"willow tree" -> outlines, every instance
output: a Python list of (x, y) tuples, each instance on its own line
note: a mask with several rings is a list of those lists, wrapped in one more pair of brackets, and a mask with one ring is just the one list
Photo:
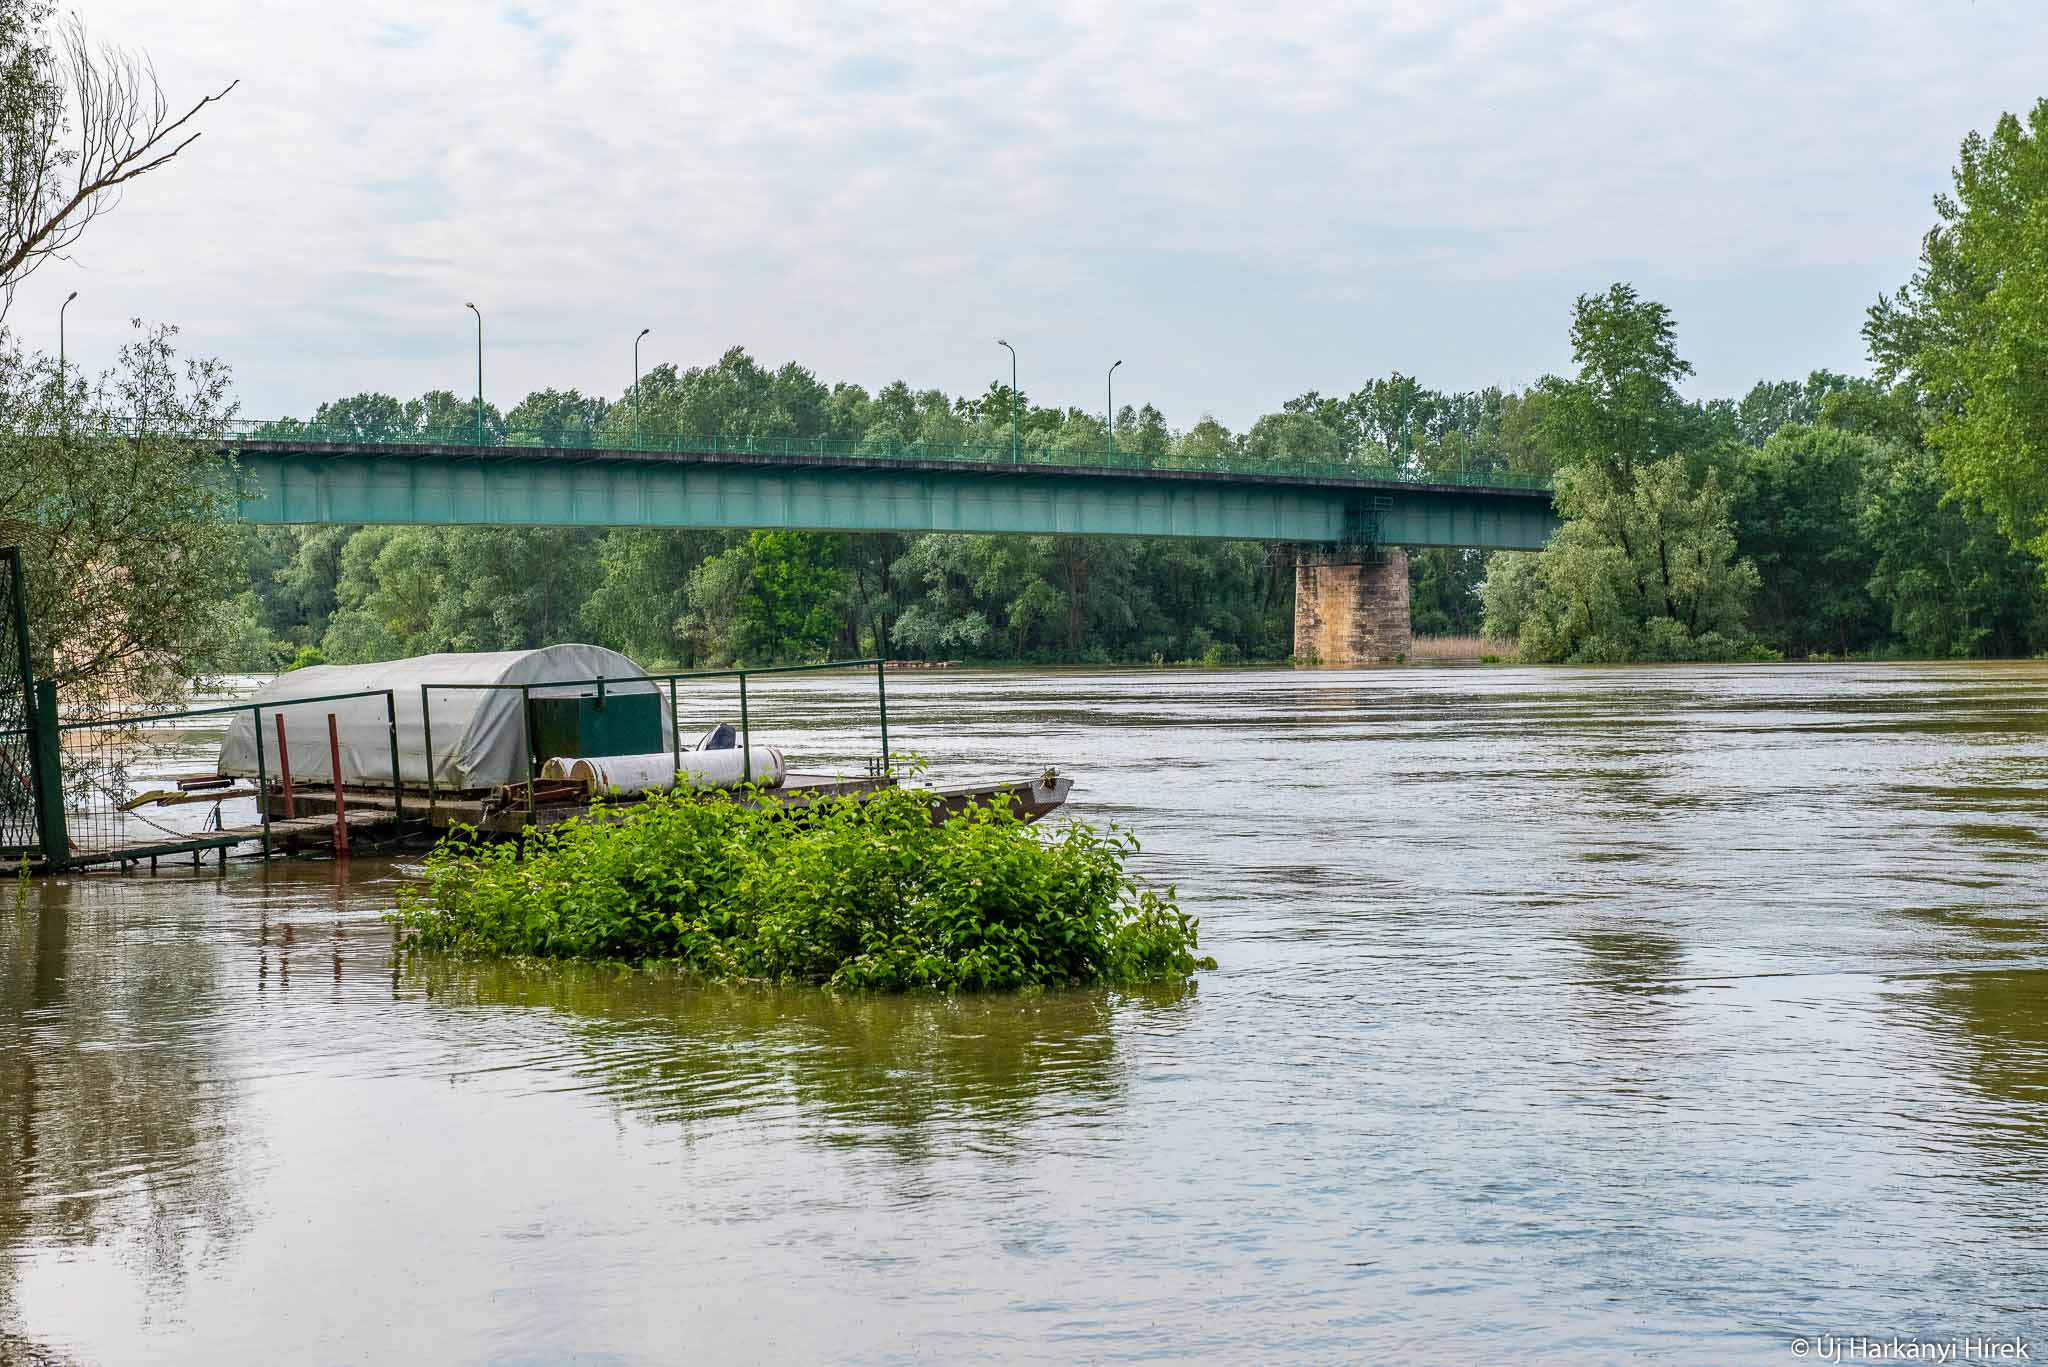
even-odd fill
[(90, 383), (75, 376), (60, 387), (51, 361), (0, 349), (0, 543), (19, 543), (26, 554), (37, 674), (55, 680), (68, 703), (117, 705), (177, 698), (190, 678), (222, 662), (234, 631), (228, 602), (244, 585), (242, 530), (232, 519), (237, 494), (235, 469), (218, 451), (232, 411), (226, 368), (217, 362), (181, 360), (175, 349), (175, 328), (138, 328), (138, 337), (123, 349), (117, 366)]
[(1747, 653), (1746, 613), (1756, 582), (1755, 568), (1737, 558), (1728, 498), (1717, 471), (1713, 432), (1675, 387), (1692, 370), (1677, 351), (1675, 324), (1667, 308), (1618, 283), (1602, 294), (1577, 299), (1571, 333), (1578, 374), (1573, 378), (1546, 377), (1536, 391), (1545, 398), (1545, 435), (1558, 463), (1556, 506), (1565, 523), (1534, 563), (1496, 555), (1483, 595), (1488, 635), (1518, 635), (1524, 660), (1597, 662), (1722, 658)]

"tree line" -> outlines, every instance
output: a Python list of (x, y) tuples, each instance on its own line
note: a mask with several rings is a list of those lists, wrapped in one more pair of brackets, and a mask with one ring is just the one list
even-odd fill
[[(1452, 472), (1554, 476), (1563, 528), (1540, 554), (1430, 549), (1410, 556), (1413, 625), (1419, 634), (1478, 633), (1515, 640), (1523, 660), (1589, 662), (1874, 656), (2032, 656), (2048, 643), (2048, 100), (1963, 142), (1952, 195), (1942, 195), (1911, 282), (1870, 309), (1863, 328), (1876, 373), (1759, 382), (1738, 399), (1691, 400), (1672, 312), (1622, 282), (1576, 300), (1569, 326), (1575, 372), (1515, 390), (1445, 392), (1397, 372), (1340, 397), (1306, 392), (1236, 433), (1208, 416), (1181, 430), (1151, 405), (1125, 406), (1113, 418), (1034, 403), (997, 382), (978, 395), (824, 382), (794, 362), (770, 370), (736, 347), (709, 367), (658, 367), (621, 400), (543, 389), (503, 413), (438, 390), (411, 400), (365, 393), (321, 405), (316, 423), (365, 438), (482, 426), (491, 438), (599, 445), (657, 431), (735, 439), (824, 438), (867, 449), (1004, 443), (1013, 417), (1030, 446), (1095, 452), (1109, 444), (1153, 458), (1398, 466), (1419, 476)], [(517, 647), (586, 636), (652, 661), (687, 666), (855, 655), (1074, 663), (1281, 661), (1290, 652), (1295, 548), (1280, 544), (1082, 537), (468, 528), (270, 530), (248, 536), (250, 589), (235, 605), (249, 664)]]
[[(1118, 412), (1116, 446), (1150, 456), (1398, 465), (1420, 476), (1453, 471), (1555, 476), (1566, 527), (1541, 555), (1434, 549), (1410, 555), (1413, 624), (1418, 634), (1486, 634), (1519, 640), (1523, 659), (1589, 661), (1877, 655), (1935, 657), (2031, 654), (2048, 646), (2048, 597), (2040, 564), (1948, 476), (1929, 439), (1926, 412), (1900, 384), (1816, 370), (1802, 380), (1759, 382), (1739, 399), (1686, 400), (1671, 313), (1619, 284), (1576, 305), (1571, 331), (1580, 371), (1517, 391), (1441, 392), (1397, 373), (1337, 398), (1308, 392), (1235, 434), (1210, 417), (1177, 430), (1150, 404)], [(1135, 663), (1282, 661), (1291, 652), (1295, 547), (1283, 544), (1108, 537), (553, 529), (316, 527), (256, 529), (246, 535), (250, 588), (236, 602), (248, 668), (593, 639), (650, 662), (688, 667), (861, 655), (1022, 662)], [(793, 362), (770, 370), (736, 347), (705, 368), (659, 367), (644, 378), (639, 405), (550, 388), (481, 419), (493, 436), (600, 445), (642, 431), (951, 445), (1007, 441), (1012, 401), (1029, 444), (1100, 451), (1109, 438), (1100, 414), (1034, 405), (998, 383), (979, 396), (825, 383)], [(324, 403), (313, 416), (322, 429), (372, 439), (473, 426), (475, 403), (440, 390), (409, 401), (368, 393)]]
[[(1316, 464), (1555, 478), (1563, 528), (1540, 554), (1422, 550), (1408, 561), (1417, 633), (1512, 637), (1525, 661), (2036, 655), (2048, 642), (2048, 101), (1968, 139), (1909, 282), (1869, 310), (1863, 326), (1874, 373), (1760, 381), (1738, 398), (1693, 400), (1672, 313), (1624, 283), (1579, 298), (1568, 321), (1575, 369), (1519, 389), (1441, 390), (1396, 373), (1333, 396), (1308, 391), (1237, 432), (1208, 417), (1179, 428), (1149, 404), (1115, 414), (1115, 446), (1159, 461)], [(0, 535), (28, 552), (38, 670), (117, 702), (172, 695), (195, 673), (591, 639), (655, 665), (702, 666), (872, 654), (974, 661), (1129, 663), (1283, 661), (1291, 648), (1295, 547), (1170, 539), (445, 527), (245, 528), (232, 523), (233, 485), (214, 453), (235, 410), (225, 367), (178, 356), (172, 329), (141, 328), (114, 370), (91, 380), (7, 339), (0, 347)], [(440, 389), (411, 399), (364, 393), (321, 404), (313, 420), (362, 439), (485, 427), (488, 439), (602, 445), (662, 431), (733, 439), (823, 438), (860, 448), (1008, 444), (1013, 417), (1030, 446), (1096, 452), (1112, 438), (1101, 414), (1035, 403), (998, 382), (976, 395), (826, 382), (793, 362), (770, 369), (737, 347), (704, 367), (658, 366), (618, 399), (547, 388), (502, 411)]]
[[(248, 537), (250, 588), (238, 602), (251, 665), (283, 658), (361, 660), (440, 650), (506, 649), (571, 638), (596, 639), (648, 661), (688, 666), (876, 653), (911, 658), (1093, 663), (1280, 660), (1291, 650), (1294, 548), (1284, 545), (1157, 538), (555, 529), (326, 527), (255, 530)], [(558, 388), (535, 392), (507, 411), (483, 407), (485, 438), (599, 445), (629, 441), (634, 433), (681, 432), (729, 439), (824, 438), (868, 449), (1008, 443), (1013, 403), (1023, 441), (1037, 448), (1099, 452), (1111, 439), (1102, 415), (1039, 405), (999, 384), (967, 398), (897, 382), (872, 393), (857, 384), (827, 384), (793, 362), (770, 370), (737, 347), (704, 368), (657, 367), (617, 401)], [(1153, 405), (1126, 406), (1116, 415), (1116, 448), (1152, 459), (1288, 461), (1543, 473), (1546, 459), (1524, 430), (1520, 396), (1499, 391), (1444, 395), (1397, 374), (1336, 400), (1309, 393), (1235, 434), (1210, 417), (1177, 431)], [(410, 400), (365, 393), (322, 404), (312, 417), (324, 435), (373, 440), (477, 426), (475, 402), (438, 390)], [(1427, 630), (1476, 631), (1478, 555), (1433, 551), (1417, 558), (1419, 614)]]

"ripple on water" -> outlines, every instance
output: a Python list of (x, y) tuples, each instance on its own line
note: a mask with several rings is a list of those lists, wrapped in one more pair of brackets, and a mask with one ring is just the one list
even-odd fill
[[(671, 1360), (676, 1344), (713, 1359), (1124, 1358), (1387, 1359), (1416, 1344), (1474, 1358), (1776, 1360), (1795, 1331), (2038, 1331), (2048, 1293), (2039, 1192), (2048, 1145), (2048, 966), (2032, 858), (2048, 790), (2041, 666), (958, 674), (890, 680), (891, 738), (949, 775), (1060, 768), (1078, 776), (1077, 810), (1139, 831), (1146, 876), (1176, 883), (1223, 967), (1188, 991), (881, 1002), (582, 969), (395, 965), (385, 913), (408, 867), (367, 860), (42, 883), (14, 902), (0, 985), (0, 1325), (92, 1360)], [(857, 767), (870, 744), (867, 683), (810, 679), (765, 690), (756, 715), (810, 765)]]

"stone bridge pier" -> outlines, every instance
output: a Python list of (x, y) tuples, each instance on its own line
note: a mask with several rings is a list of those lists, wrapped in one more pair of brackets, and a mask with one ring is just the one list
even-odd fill
[(1297, 562), (1293, 652), (1298, 661), (1334, 665), (1353, 665), (1406, 658), (1412, 647), (1407, 551), (1397, 548), (1303, 551)]

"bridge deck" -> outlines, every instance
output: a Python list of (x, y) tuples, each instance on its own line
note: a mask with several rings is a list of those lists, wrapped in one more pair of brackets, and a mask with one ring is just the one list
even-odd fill
[(1435, 478), (1377, 467), (1285, 465), (1256, 469), (1151, 461), (1110, 464), (1089, 453), (1029, 450), (1013, 461), (1006, 452), (842, 452), (791, 440), (775, 451), (727, 449), (717, 443), (672, 450), (552, 445), (467, 445), (441, 442), (311, 441), (296, 437), (243, 438), (228, 444), (248, 479), (241, 515), (253, 522), (796, 528), (811, 530), (1177, 536), (1331, 543), (1365, 540), (1388, 544), (1539, 549), (1555, 525), (1548, 488)]

